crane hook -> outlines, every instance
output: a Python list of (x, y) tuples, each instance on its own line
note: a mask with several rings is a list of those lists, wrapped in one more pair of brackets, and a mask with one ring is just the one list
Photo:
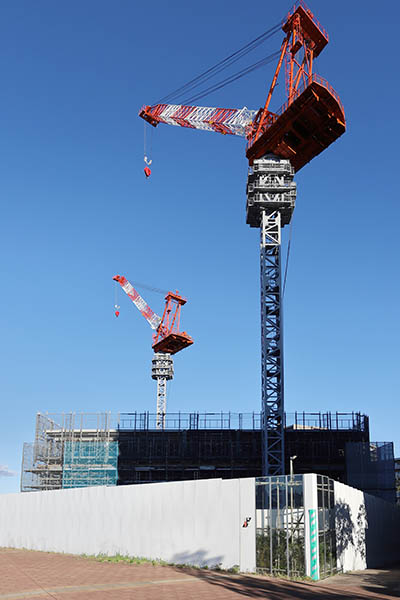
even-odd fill
[(115, 316), (118, 317), (120, 313), (119, 311), (120, 307), (119, 305), (115, 304), (114, 309), (115, 307)]
[(146, 178), (149, 178), (151, 174), (151, 170), (149, 167), (152, 163), (152, 159), (148, 159), (148, 158), (145, 154), (144, 159), (144, 161), (146, 165), (144, 169), (144, 171)]

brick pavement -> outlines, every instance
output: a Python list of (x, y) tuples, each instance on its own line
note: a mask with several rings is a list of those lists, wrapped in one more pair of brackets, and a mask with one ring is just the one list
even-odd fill
[(336, 586), (331, 578), (328, 584), (298, 583), (250, 575), (230, 575), (213, 571), (146, 564), (140, 565), (121, 563), (100, 562), (75, 556), (24, 550), (0, 549), (0, 600), (48, 600), (52, 598), (58, 600), (112, 600), (117, 599), (154, 600), (234, 600), (249, 598), (271, 600), (288, 600), (292, 598), (302, 600), (357, 600), (380, 599), (390, 600), (400, 595), (390, 595), (390, 591), (381, 585), (377, 571), (372, 579), (359, 579), (363, 586), (367, 580), (368, 585), (363, 588), (357, 585), (357, 579), (350, 581), (340, 580)]

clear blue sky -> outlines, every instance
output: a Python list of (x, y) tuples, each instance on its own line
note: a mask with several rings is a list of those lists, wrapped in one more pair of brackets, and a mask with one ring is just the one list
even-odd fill
[[(127, 0), (70, 2), (6, 0), (0, 6), (0, 194), (2, 206), (0, 253), (2, 266), (0, 468), (0, 492), (17, 491), (19, 473), (23, 441), (33, 441), (36, 411), (155, 411), (155, 385), (151, 378), (151, 329), (125, 296), (120, 295), (121, 314), (118, 320), (113, 315), (115, 272), (160, 288), (178, 288), (189, 300), (182, 313), (182, 325), (195, 339), (194, 346), (177, 356), (168, 405), (170, 411), (214, 410), (251, 411), (260, 409), (260, 332), (258, 231), (245, 225), (246, 164), (243, 139), (159, 125), (154, 134), (152, 176), (147, 182), (143, 174), (143, 121), (136, 116), (142, 103), (152, 103), (278, 22), (292, 3), (255, 1), (246, 7), (241, 2), (212, 1), (138, 4)], [(341, 95), (348, 121), (348, 132), (297, 175), (298, 195), (285, 300), (286, 411), (363, 411), (370, 415), (372, 440), (400, 442), (398, 393), (399, 321), (398, 234), (400, 218), (398, 183), (398, 38), (399, 3), (391, 0), (384, 3), (312, 0), (309, 5), (329, 33), (331, 41), (314, 65)], [(258, 108), (264, 101), (273, 70), (271, 65), (203, 100), (201, 105)], [(276, 50), (281, 42), (279, 34), (248, 59), (248, 63)], [(163, 296), (146, 292), (145, 297), (156, 312), (162, 311)]]

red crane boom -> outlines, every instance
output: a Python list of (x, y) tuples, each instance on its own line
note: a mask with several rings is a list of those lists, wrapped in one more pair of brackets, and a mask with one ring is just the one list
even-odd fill
[[(346, 126), (343, 106), (338, 95), (326, 80), (313, 72), (314, 60), (328, 43), (328, 35), (302, 0), (298, 0), (288, 15), (282, 27), (285, 36), (282, 42), (280, 54), (264, 107), (259, 110), (203, 107), (161, 104), (143, 107), (138, 114), (153, 126), (163, 123), (227, 134), (243, 136), (247, 138), (246, 155), (251, 166), (254, 160), (268, 153), (290, 160), (296, 172), (319, 154), (345, 132)], [(276, 112), (270, 112), (269, 106), (283, 63), (285, 63), (286, 103)]]

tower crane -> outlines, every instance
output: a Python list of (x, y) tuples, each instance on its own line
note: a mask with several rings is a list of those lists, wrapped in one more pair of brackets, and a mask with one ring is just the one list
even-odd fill
[(164, 429), (165, 425), (166, 404), (167, 398), (167, 381), (173, 379), (174, 372), (172, 355), (193, 344), (193, 339), (185, 332), (179, 332), (181, 307), (187, 302), (178, 292), (168, 292), (165, 297), (165, 305), (162, 317), (155, 313), (126, 278), (120, 275), (114, 275), (113, 280), (117, 282), (135, 305), (154, 331), (152, 347), (154, 351), (152, 362), (152, 379), (157, 380), (157, 400), (156, 407), (157, 419), (156, 423), (157, 429)]
[[(339, 96), (327, 81), (313, 72), (314, 61), (329, 42), (328, 35), (303, 0), (298, 0), (282, 22), (283, 37), (276, 67), (264, 106), (258, 110), (163, 104), (144, 105), (138, 115), (155, 128), (160, 123), (245, 137), (247, 141), (246, 154), (249, 164), (247, 187), (246, 221), (249, 226), (260, 229), (261, 299), (261, 356), (263, 435), (263, 475), (284, 474), (284, 405), (281, 262), (281, 228), (290, 223), (295, 206), (296, 192), (294, 174), (343, 134), (346, 128), (344, 110)], [(271, 111), (269, 105), (284, 63), (286, 101), (277, 111)]]

